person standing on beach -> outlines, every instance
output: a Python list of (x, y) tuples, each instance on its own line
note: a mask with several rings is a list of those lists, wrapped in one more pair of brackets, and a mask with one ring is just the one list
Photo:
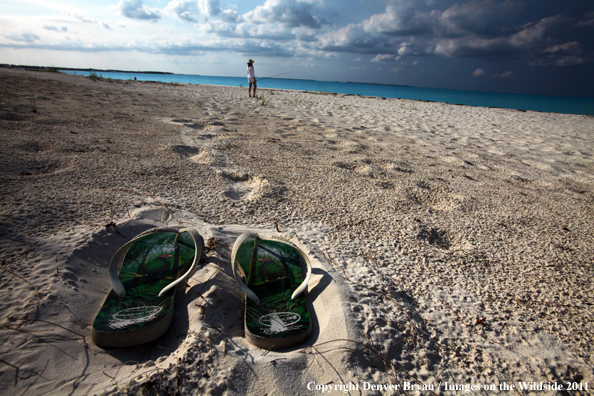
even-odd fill
[(252, 92), (252, 83), (254, 88), (253, 91), (253, 97), (256, 97), (256, 89), (257, 89), (255, 72), (254, 69), (253, 65), (254, 61), (251, 59), (249, 59), (247, 65), (247, 75), (249, 84), (249, 88), (248, 93), (249, 97), (252, 97), (251, 90)]

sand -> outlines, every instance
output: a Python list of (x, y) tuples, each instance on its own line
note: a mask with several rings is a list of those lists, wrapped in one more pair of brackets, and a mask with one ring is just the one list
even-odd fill
[[(0, 69), (0, 395), (181, 394), (354, 394), (589, 394), (594, 386), (594, 156), (594, 117), (307, 92), (258, 89), (259, 99), (247, 98), (247, 88), (92, 80), (81, 76)], [(110, 287), (107, 275), (111, 255), (129, 239), (151, 226), (182, 225), (196, 228), (210, 245), (202, 264), (178, 299), (173, 324), (163, 338), (134, 348), (104, 349), (93, 344), (89, 335), (92, 322)], [(248, 344), (243, 337), (243, 295), (230, 274), (230, 252), (235, 239), (244, 231), (277, 232), (275, 223), (310, 255), (314, 269), (307, 296), (314, 313), (314, 333), (308, 342), (290, 351), (265, 352)]]

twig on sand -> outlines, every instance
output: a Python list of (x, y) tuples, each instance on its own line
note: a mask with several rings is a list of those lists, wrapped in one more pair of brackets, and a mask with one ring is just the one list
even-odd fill
[(111, 221), (110, 223), (104, 225), (104, 226), (107, 230), (109, 228), (113, 228), (113, 229), (116, 233), (122, 237), (124, 237), (117, 229), (117, 224), (116, 226), (115, 222)]
[(209, 301), (204, 298), (203, 295), (196, 290), (197, 291), (195, 291), (198, 296), (204, 300), (209, 307), (213, 307), (212, 306), (209, 302)]
[[(2, 273), (7, 272), (16, 277), (22, 280), (30, 285), (34, 288), (36, 295), (36, 301), (35, 306), (31, 312), (26, 317), (22, 319), (21, 323), (15, 326), (17, 329), (21, 327), (27, 322), (28, 322), (33, 315), (34, 315), (38, 308), (40, 304), (40, 298), (39, 293), (37, 288), (33, 283), (21, 276), (15, 273), (7, 268), (5, 268)], [(6, 327), (12, 327), (10, 326), (3, 326)]]
[(17, 366), (10, 363), (2, 359), (0, 359), (0, 363), (3, 363), (15, 369), (16, 373), (15, 374), (16, 377), (15, 382), (18, 380), (24, 380), (28, 379), (32, 376), (36, 374), (36, 372), (28, 372), (30, 373), (26, 376), (21, 376), (19, 373), (21, 369)]
[[(413, 341), (414, 343), (414, 338), (418, 333), (409, 314), (400, 304), (390, 297), (386, 295), (386, 297), (396, 304), (401, 310), (408, 318), (410, 323), (413, 334)], [(385, 275), (383, 271), (380, 270), (379, 266), (376, 261), (368, 254), (364, 254), (366, 258), (370, 260), (374, 265), (377, 271), (383, 278), (387, 278), (390, 283), (397, 287), (398, 287), (392, 278), (392, 277)], [(398, 293), (401, 297), (402, 297), (402, 293)]]
[(23, 396), (37, 381), (43, 374), (45, 371), (49, 363), (49, 361), (48, 359), (43, 369), (39, 375), (35, 379), (23, 392), (20, 396)]
[[(415, 382), (421, 383), (417, 379), (413, 377), (407, 372), (399, 367), (390, 360), (389, 356), (394, 347), (395, 347), (405, 340), (405, 339), (399, 341), (390, 347), (385, 354), (380, 353), (373, 345), (369, 337), (369, 332), (375, 325), (367, 329), (366, 335), (368, 342), (368, 344), (353, 340), (344, 339), (335, 340), (316, 345), (319, 346), (331, 342), (344, 341), (351, 342), (363, 347), (370, 351), (382, 361), (391, 383), (394, 383), (389, 370), (397, 371), (402, 373)], [(327, 250), (325, 250), (324, 255), (331, 268), (338, 268), (342, 274), (341, 276), (350, 283), (370, 291), (387, 299), (397, 306), (407, 317), (410, 325), (411, 334), (408, 338), (410, 339), (410, 345), (413, 345), (418, 334), (418, 331), (409, 313), (393, 298), (386, 293), (371, 288), (356, 281), (349, 277), (344, 269), (329, 257)], [(374, 264), (378, 272), (382, 275), (384, 275), (375, 261), (371, 257), (367, 256)], [(428, 391), (433, 394), (435, 392)]]
[(66, 331), (74, 334), (82, 338), (85, 344), (85, 348), (86, 346), (86, 337), (83, 335), (75, 331), (69, 329), (65, 327), (55, 323), (44, 320), (39, 319), (37, 320), (29, 320), (29, 322), (38, 322), (47, 324), (58, 327)]
[[(120, 371), (123, 367), (128, 366), (132, 364), (138, 365), (141, 363), (137, 361), (128, 360), (130, 361), (128, 361), (124, 362), (124, 364), (120, 365), (117, 370), (113, 377), (104, 372), (106, 371), (102, 371), (103, 374), (112, 379), (114, 385), (118, 391), (120, 390), (117, 379), (116, 379), (119, 374)], [(125, 379), (120, 380), (124, 382)], [(140, 374), (143, 375), (144, 373)], [(130, 378), (131, 376), (127, 377)]]
[(210, 237), (207, 242), (205, 246), (205, 252), (215, 251), (216, 250), (216, 246), (220, 243), (220, 240), (219, 239), (214, 237)]
[[(48, 324), (52, 326), (58, 327), (66, 331), (81, 337), (84, 345), (84, 349), (87, 354), (87, 365), (88, 363), (88, 345), (86, 341), (86, 336), (63, 326), (55, 323), (40, 319), (30, 319), (36, 312), (40, 304), (40, 296), (37, 287), (30, 281), (10, 270), (5, 268), (2, 273), (7, 272), (31, 285), (34, 289), (36, 294), (36, 301), (33, 309), (26, 317), (22, 318), (21, 322), (13, 326), (2, 324), (0, 326), (7, 329), (24, 333), (30, 333), (48, 331), (46, 330), (31, 330), (22, 328), (25, 324), (38, 322)], [(47, 367), (49, 359), (44, 368), (39, 376), (25, 390), (21, 395), (23, 395), (36, 383), (38, 379), (43, 373)], [(75, 381), (81, 378), (89, 376), (87, 374), (83, 374), (73, 379)], [(82, 371), (86, 370), (86, 368)]]
[(473, 333), (479, 336), (489, 342), (499, 345), (512, 352), (516, 354), (520, 354), (519, 353), (512, 349), (506, 346), (499, 342), (490, 339), (486, 337), (474, 330), (472, 326), (467, 325), (458, 314), (457, 312), (452, 309), (452, 308), (445, 300), (441, 299), (441, 300), (448, 308), (457, 317), (459, 321)]
[(177, 222), (178, 224), (182, 226), (184, 225), (183, 222), (178, 219), (169, 209), (166, 205), (157, 198), (154, 194), (150, 193), (149, 193), (151, 197), (161, 205)]
[(163, 207), (180, 226), (184, 226), (184, 223), (176, 217), (172, 211), (162, 202), (152, 193), (145, 193), (131, 190), (127, 189), (117, 188), (115, 190), (133, 194), (152, 198)]
[[(315, 346), (316, 345), (312, 345), (311, 348), (315, 350), (319, 356), (321, 356), (332, 369), (336, 374), (343, 384), (345, 382), (338, 371), (337, 370), (334, 366)], [(350, 391), (348, 390), (347, 390), (349, 394), (350, 396)]]
[[(368, 347), (374, 351), (377, 356), (380, 356), (381, 359), (384, 364), (385, 369), (387, 374), (388, 374), (391, 383), (394, 383), (389, 372), (390, 362), (388, 356), (389, 353), (392, 349), (392, 347), (389, 348), (387, 352), (383, 355), (381, 355), (379, 351), (374, 347), (372, 342), (369, 336), (369, 332), (378, 324), (376, 323), (371, 326), (367, 328), (365, 335), (367, 339), (368, 343)], [(400, 344), (401, 341), (400, 341), (393, 346)]]
[(438, 274), (434, 272), (432, 268), (427, 264), (427, 257), (425, 256), (423, 256), (423, 264), (433, 275), (437, 277), (442, 284), (445, 284), (446, 279), (442, 277)]
[(19, 367), (5, 361), (6, 360), (0, 359), (0, 362), (5, 364), (16, 369), (17, 370), (19, 370)]
[[(394, 384), (392, 377), (390, 374), (389, 370), (396, 371), (400, 372), (408, 377), (412, 381), (419, 384), (424, 385), (424, 384), (415, 378), (410, 375), (410, 374), (393, 363), (387, 358), (387, 354), (385, 355), (380, 354), (377, 350), (370, 345), (357, 340), (347, 339), (334, 339), (336, 340), (327, 341), (319, 344), (313, 345), (302, 350), (301, 353), (306, 353), (305, 351), (309, 349), (313, 349), (316, 353), (320, 353), (317, 347), (337, 342), (349, 342), (361, 347), (370, 352), (378, 358), (383, 362), (387, 373), (391, 383)], [(430, 393), (435, 395), (434, 391), (428, 390), (426, 391)], [(355, 351), (346, 347), (341, 348), (351, 351)], [(402, 393), (401, 389), (398, 390)]]
[[(353, 280), (349, 277), (343, 269), (336, 263), (333, 263), (341, 270), (344, 279), (353, 284), (361, 287), (383, 297), (387, 299), (396, 305), (407, 317), (409, 321), (411, 330), (411, 345), (414, 344), (418, 332), (408, 312), (393, 298), (387, 294), (381, 291), (376, 290)], [(331, 263), (333, 262), (329, 257), (326, 250), (324, 254), (327, 261), (332, 268), (335, 268)]]

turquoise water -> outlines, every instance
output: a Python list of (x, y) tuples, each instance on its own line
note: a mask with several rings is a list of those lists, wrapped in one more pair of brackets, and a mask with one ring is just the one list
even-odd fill
[[(428, 88), (375, 84), (303, 80), (260, 77), (258, 81), (258, 88), (269, 88), (346, 94), (431, 101), (474, 106), (507, 108), (511, 109), (572, 114), (594, 114), (594, 98), (582, 98), (501, 93)], [(102, 77), (123, 80), (133, 80), (135, 76), (140, 81), (151, 81), (180, 83), (203, 84), (242, 87), (247, 87), (247, 79), (243, 77), (229, 77), (165, 74), (110, 72), (94, 72)], [(62, 72), (72, 74), (89, 75), (90, 72), (62, 70)]]

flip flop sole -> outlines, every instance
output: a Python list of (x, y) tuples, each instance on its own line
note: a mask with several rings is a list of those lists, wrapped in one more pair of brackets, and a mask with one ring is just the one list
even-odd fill
[(254, 345), (264, 349), (285, 349), (300, 344), (309, 338), (312, 331), (311, 320), (306, 301), (304, 297), (299, 297), (290, 304), (279, 306), (278, 302), (268, 303), (264, 301), (258, 306), (250, 301), (246, 301), (245, 325), (245, 331), (247, 339)]
[(303, 294), (293, 299), (290, 297), (303, 281), (303, 269), (305, 265), (304, 259), (298, 250), (287, 244), (277, 241), (258, 239), (256, 244), (254, 239), (247, 239), (239, 246), (235, 259), (239, 265), (237, 269), (245, 284), (257, 295), (260, 300), (258, 304), (247, 298), (245, 312), (245, 331), (247, 339), (254, 345), (267, 349), (285, 349), (304, 342), (310, 335), (312, 331), (311, 319), (306, 300)]
[(172, 321), (177, 286), (159, 296), (160, 292), (190, 268), (196, 254), (201, 254), (201, 250), (196, 252), (194, 241), (188, 233), (181, 233), (176, 243), (177, 231), (156, 232), (140, 238), (131, 245), (124, 256), (118, 277), (126, 291), (125, 296), (120, 297), (112, 290), (107, 297), (93, 323), (92, 332), (93, 341), (98, 345), (108, 347), (132, 346), (151, 341), (165, 333)]
[[(139, 315), (134, 315), (134, 317), (130, 322), (142, 323), (144, 325), (136, 330), (112, 331), (101, 331), (94, 327), (92, 333), (92, 338), (95, 344), (105, 347), (124, 347), (138, 345), (152, 341), (158, 338), (166, 332), (171, 324), (173, 317), (173, 309), (163, 309), (157, 306), (149, 307), (144, 306), (136, 308), (145, 311)], [(120, 323), (125, 322), (115, 318), (112, 323), (116, 322), (116, 327)], [(155, 308), (159, 310), (157, 315), (155, 315)], [(128, 308), (128, 312), (135, 309), (135, 308)], [(126, 315), (126, 310), (121, 311), (121, 313)], [(175, 304), (174, 298), (171, 307)], [(169, 304), (165, 307), (169, 308)], [(151, 308), (154, 311), (150, 312)]]

